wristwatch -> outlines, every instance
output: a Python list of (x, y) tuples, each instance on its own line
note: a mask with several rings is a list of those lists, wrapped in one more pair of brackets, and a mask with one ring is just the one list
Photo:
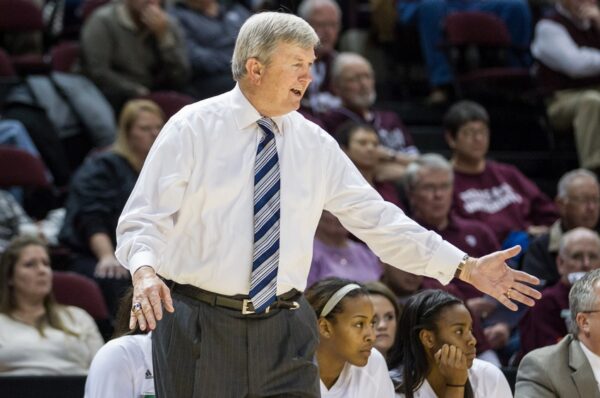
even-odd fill
[(459, 278), (464, 269), (469, 258), (470, 258), (469, 255), (465, 254), (462, 259), (460, 263), (458, 265), (454, 276), (455, 278)]

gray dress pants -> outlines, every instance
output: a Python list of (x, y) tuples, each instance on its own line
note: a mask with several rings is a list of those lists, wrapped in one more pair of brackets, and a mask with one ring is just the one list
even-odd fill
[(317, 320), (313, 310), (303, 296), (299, 297), (300, 308), (295, 310), (275, 309), (266, 314), (254, 315), (244, 315), (240, 312), (207, 304), (172, 292), (175, 313), (165, 312), (152, 337), (155, 388), (158, 398), (235, 398), (276, 397), (320, 397), (318, 368), (313, 360), (318, 340)]

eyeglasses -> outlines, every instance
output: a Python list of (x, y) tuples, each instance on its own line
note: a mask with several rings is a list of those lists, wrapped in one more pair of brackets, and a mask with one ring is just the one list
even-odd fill
[(587, 258), (588, 263), (595, 264), (600, 260), (600, 258), (597, 253), (576, 252), (574, 253), (566, 254), (565, 257), (566, 257), (570, 260), (576, 262), (580, 264), (583, 264)]
[(600, 197), (591, 197), (581, 196), (570, 196), (569, 195), (568, 200), (578, 205), (584, 204), (588, 204), (599, 205), (600, 203)]
[(421, 184), (417, 185), (417, 189), (428, 194), (432, 194), (436, 192), (447, 192), (453, 188), (453, 184), (449, 182), (448, 183), (438, 184)]

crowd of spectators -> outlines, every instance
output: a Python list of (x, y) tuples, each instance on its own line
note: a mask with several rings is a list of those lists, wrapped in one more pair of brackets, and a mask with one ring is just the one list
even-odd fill
[[(600, 254), (599, 222), (600, 212), (600, 143), (596, 130), (600, 124), (600, 9), (594, 0), (557, 0), (555, 5), (530, 5), (524, 0), (397, 0), (395, 30), (412, 26), (418, 34), (429, 88), (424, 107), (441, 105), (445, 112), (438, 133), (447, 146), (438, 153), (422, 153), (407, 122), (397, 113), (378, 104), (378, 90), (388, 83), (375, 75), (382, 61), (349, 50), (339, 39), (361, 24), (362, 7), (332, 0), (304, 0), (291, 9), (313, 26), (321, 41), (312, 70), (312, 82), (303, 99), (300, 113), (330, 133), (365, 179), (385, 199), (474, 258), (519, 243), (524, 251), (509, 265), (539, 277), (543, 298), (532, 308), (511, 312), (457, 278), (444, 287), (434, 279), (414, 275), (382, 263), (360, 239), (350, 234), (332, 214), (324, 211), (316, 231), (306, 295), (316, 314), (320, 335), (316, 358), (319, 365), (322, 396), (392, 396), (394, 388), (398, 397), (445, 396), (482, 396), (507, 397), (509, 385), (499, 368), (516, 367), (524, 357), (517, 384), (517, 396), (537, 396), (540, 388), (563, 390), (566, 386), (539, 387), (552, 382), (541, 361), (575, 351), (582, 360), (598, 354), (597, 338), (586, 322), (595, 312)], [(0, 31), (0, 53), (8, 53), (9, 73), (0, 67), (0, 148), (16, 148), (43, 163), (41, 187), (18, 183), (7, 170), (0, 170), (0, 375), (86, 375), (92, 365), (85, 396), (107, 394), (97, 375), (112, 370), (120, 357), (130, 359), (128, 388), (138, 394), (149, 389), (152, 378), (149, 335), (125, 336), (118, 314), (119, 301), (131, 283), (129, 274), (114, 256), (116, 225), (151, 147), (169, 116), (156, 94), (173, 91), (192, 102), (232, 90), (231, 60), (236, 35), (251, 13), (288, 5), (276, 2), (201, 0), (112, 0), (86, 9), (91, 0), (80, 0), (59, 7), (63, 14), (53, 13), (43, 34)], [(493, 116), (478, 99), (455, 98), (451, 63), (442, 45), (444, 17), (455, 11), (482, 11), (497, 15), (506, 24), (514, 45), (530, 50), (528, 60), (537, 85), (538, 115), (555, 134), (573, 133), (579, 168), (554, 176), (557, 196), (553, 199), (515, 165), (494, 160), (490, 153)], [(99, 286), (118, 338), (105, 346), (92, 317), (82, 309), (57, 303), (53, 296), (52, 269), (81, 273)], [(76, 43), (77, 55), (68, 69), (48, 71), (40, 64), (23, 62), (23, 54), (40, 54), (63, 39)], [(44, 16), (55, 1), (19, 0), (35, 4)], [(355, 317), (366, 318), (359, 334), (348, 331)], [(348, 290), (331, 306), (326, 305), (343, 289)], [(63, 106), (54, 106), (43, 98), (58, 98)], [(373, 3), (372, 25), (380, 18)], [(102, 97), (97, 110), (90, 95)], [(127, 313), (131, 299), (127, 295), (122, 302)], [(111, 373), (115, 383), (126, 374)]]

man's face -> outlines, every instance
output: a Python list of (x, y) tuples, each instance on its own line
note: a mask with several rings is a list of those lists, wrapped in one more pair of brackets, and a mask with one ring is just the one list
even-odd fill
[(582, 176), (574, 179), (567, 190), (566, 197), (557, 200), (559, 210), (564, 227), (568, 230), (578, 227), (585, 227), (592, 230), (596, 227), (600, 213), (600, 189), (597, 182), (591, 177), (586, 176)]
[(337, 95), (340, 97), (344, 105), (352, 109), (361, 110), (367, 110), (372, 106), (376, 99), (374, 75), (371, 66), (363, 60), (357, 60), (356, 62), (346, 65), (335, 83)]
[(296, 44), (281, 42), (276, 46), (269, 63), (260, 63), (260, 74), (255, 83), (257, 96), (265, 113), (264, 116), (270, 117), (283, 115), (296, 110), (300, 107), (300, 101), (312, 79), (310, 70), (315, 58), (314, 48), (303, 48)]
[(451, 171), (424, 167), (418, 172), (418, 181), (410, 193), (410, 201), (411, 209), (415, 218), (431, 226), (435, 226), (447, 220), (452, 201), (453, 186), (452, 175)]
[(454, 138), (447, 134), (448, 143), (456, 156), (465, 159), (477, 161), (485, 159), (489, 146), (489, 128), (483, 121), (472, 121), (466, 123), (459, 128)]
[(565, 248), (565, 251), (557, 256), (557, 270), (561, 276), (561, 280), (568, 285), (568, 275), (572, 273), (581, 272), (587, 272), (600, 267), (600, 242), (596, 239), (587, 236), (583, 236), (577, 239), (572, 239)]
[(317, 51), (319, 56), (325, 55), (331, 53), (334, 49), (337, 42), (340, 28), (340, 16), (337, 9), (333, 6), (329, 4), (324, 4), (314, 8), (307, 22), (313, 27), (320, 40), (320, 45)]

